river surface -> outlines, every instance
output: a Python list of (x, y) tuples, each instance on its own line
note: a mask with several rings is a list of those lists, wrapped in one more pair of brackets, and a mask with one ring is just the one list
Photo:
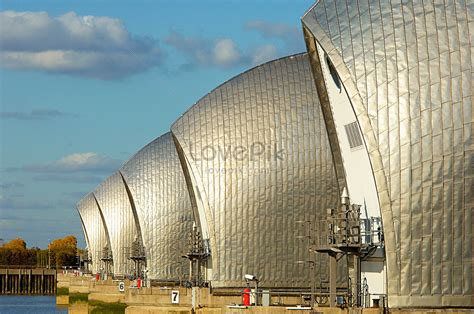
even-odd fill
[(28, 314), (32, 313), (37, 314), (45, 314), (68, 313), (67, 307), (60, 307), (56, 306), (56, 300), (55, 296), (12, 296), (0, 295), (0, 314)]

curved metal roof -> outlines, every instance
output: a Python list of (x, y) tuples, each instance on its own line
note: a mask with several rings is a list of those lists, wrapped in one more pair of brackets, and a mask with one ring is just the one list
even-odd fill
[(309, 268), (301, 266), (295, 262), (309, 259), (306, 242), (296, 238), (306, 231), (295, 222), (302, 220), (314, 222), (326, 214), (326, 208), (337, 205), (339, 193), (326, 131), (307, 56), (303, 54), (279, 59), (254, 68), (230, 80), (217, 88), (200, 100), (172, 125), (171, 130), (176, 139), (179, 153), (185, 167), (185, 173), (190, 187), (196, 214), (205, 238), (209, 238), (212, 261), (210, 279), (214, 287), (245, 285), (243, 277), (246, 273), (258, 276), (261, 286), (272, 287), (296, 287), (309, 286)]
[[(412, 307), (473, 306), (473, 236), (472, 229), (473, 195), (472, 96), (474, 3), (470, 1), (398, 1), (349, 1), (321, 0), (303, 17), (309, 48), (316, 41), (328, 56), (349, 95), (370, 156), (380, 201), (385, 237), (387, 261), (389, 303), (390, 307)], [(324, 110), (330, 109), (329, 102), (321, 101)]]
[(101, 267), (102, 252), (108, 243), (106, 231), (100, 213), (93, 195), (90, 193), (78, 202), (77, 207), (83, 227), (88, 248), (89, 254), (92, 260), (92, 265), (89, 267), (93, 274), (100, 271)]
[(128, 275), (133, 273), (134, 269), (133, 263), (129, 258), (131, 254), (132, 244), (135, 240), (141, 241), (141, 236), (137, 227), (138, 223), (135, 218), (125, 186), (121, 175), (117, 172), (100, 184), (93, 193), (106, 226), (107, 231), (113, 258), (113, 271), (114, 275)]
[(147, 261), (148, 278), (163, 280), (176, 280), (187, 278), (188, 270), (188, 261), (180, 257), (186, 253), (188, 236), (193, 227), (193, 214), (188, 192), (181, 166), (171, 134), (166, 133), (144, 147), (128, 161), (124, 165), (120, 171), (129, 190), (134, 203), (143, 237)]

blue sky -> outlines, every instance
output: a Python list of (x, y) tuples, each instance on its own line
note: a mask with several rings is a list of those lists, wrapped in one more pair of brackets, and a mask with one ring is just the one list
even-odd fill
[(305, 50), (300, 18), (314, 1), (54, 1), (2, 1), (0, 9), (0, 239), (24, 238), (29, 246), (45, 247), (49, 240), (71, 234), (77, 235), (80, 247), (85, 245), (75, 203), (86, 193), (90, 191), (144, 145), (169, 130), (169, 126), (189, 107), (211, 90), (232, 77), (260, 63)]

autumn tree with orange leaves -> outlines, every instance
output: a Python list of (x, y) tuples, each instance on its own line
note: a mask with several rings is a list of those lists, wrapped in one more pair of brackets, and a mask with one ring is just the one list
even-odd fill
[(72, 266), (76, 264), (77, 246), (77, 240), (74, 236), (70, 235), (62, 239), (58, 239), (54, 240), (50, 243), (48, 247), (50, 251), (51, 257), (51, 264), (58, 267), (65, 266)]
[(11, 240), (11, 241), (4, 244), (3, 247), (3, 248), (8, 249), (22, 251), (22, 250), (26, 250), (26, 243), (23, 239), (19, 238), (18, 238)]
[(48, 256), (51, 258), (51, 267), (73, 266), (76, 264), (77, 246), (77, 239), (71, 235), (64, 238), (54, 240), (48, 245), (48, 249), (44, 250), (34, 247), (28, 249), (26, 243), (23, 239), (19, 238), (14, 239), (0, 247), (0, 265), (21, 266), (35, 266), (46, 267), (48, 262)]
[(4, 244), (0, 249), (0, 265), (29, 265), (36, 262), (31, 259), (34, 259), (32, 255), (26, 247), (26, 243), (22, 238), (18, 238)]

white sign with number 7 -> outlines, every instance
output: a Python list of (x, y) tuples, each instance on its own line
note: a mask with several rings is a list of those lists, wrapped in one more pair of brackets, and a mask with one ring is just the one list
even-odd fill
[(171, 303), (174, 304), (179, 304), (179, 290), (172, 290), (171, 293)]

